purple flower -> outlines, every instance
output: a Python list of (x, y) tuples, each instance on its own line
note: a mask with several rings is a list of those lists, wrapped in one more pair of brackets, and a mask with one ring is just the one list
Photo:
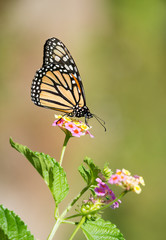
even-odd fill
[[(111, 189), (109, 188), (107, 184), (103, 182), (99, 177), (98, 179), (97, 177), (96, 182), (98, 182), (97, 186), (99, 186), (94, 189), (94, 190), (97, 196), (101, 197), (103, 201), (104, 204), (107, 204), (115, 200), (116, 199), (115, 195)], [(113, 208), (115, 208), (119, 207), (119, 203), (118, 202), (114, 202), (116, 203), (112, 203), (114, 204), (110, 206)]]
[(121, 200), (117, 200), (119, 201), (114, 202), (111, 206), (112, 209), (119, 208), (119, 203), (121, 203)]
[(99, 186), (94, 189), (94, 190), (98, 197), (99, 196), (104, 196), (111, 195), (112, 191), (111, 188), (110, 190), (106, 183), (102, 182), (102, 180), (98, 178), (95, 180), (99, 183), (97, 185)]

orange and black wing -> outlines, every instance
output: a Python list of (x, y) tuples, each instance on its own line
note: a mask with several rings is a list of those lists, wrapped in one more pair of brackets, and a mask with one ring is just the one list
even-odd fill
[(79, 72), (75, 63), (70, 53), (63, 43), (59, 40), (55, 38), (51, 38), (46, 41), (44, 46), (44, 50), (43, 65), (41, 69), (37, 71), (32, 83), (31, 92), (31, 96), (32, 100), (36, 105), (60, 111), (67, 113), (72, 113), (73, 109), (77, 106), (82, 108), (82, 107), (86, 106), (84, 91), (83, 86)]
[(82, 88), (80, 85), (80, 81), (77, 79), (73, 73), (69, 73), (63, 66), (56, 65), (52, 67), (48, 65), (49, 66), (43, 66), (40, 70), (36, 72), (36, 74), (32, 83), (31, 92), (31, 97), (33, 102), (37, 105), (43, 107), (48, 108), (66, 113), (68, 114), (72, 112), (74, 107), (77, 105), (81, 107), (85, 106), (85, 103), (83, 95)]
[(84, 99), (85, 105), (86, 105), (84, 90), (80, 75), (77, 67), (74, 60), (71, 55), (69, 51), (66, 47), (59, 39), (55, 38), (51, 38), (47, 40), (44, 46), (43, 67), (44, 66), (56, 66), (60, 68), (64, 68), (67, 72), (68, 74), (72, 74), (77, 80), (81, 89), (82, 94)]

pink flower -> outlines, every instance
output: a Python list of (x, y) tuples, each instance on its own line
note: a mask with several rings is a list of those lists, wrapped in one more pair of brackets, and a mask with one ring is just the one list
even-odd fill
[(55, 115), (56, 118), (58, 118), (58, 120), (55, 120), (53, 124), (51, 125), (54, 126), (59, 126), (65, 133), (71, 135), (69, 136), (78, 137), (88, 134), (89, 134), (89, 136), (93, 138), (94, 137), (89, 131), (90, 128), (92, 128), (88, 126), (84, 123), (80, 121), (72, 120), (68, 117), (64, 117), (60, 115), (60, 116)]
[(65, 124), (65, 128), (69, 131), (72, 132), (75, 128), (76, 130), (76, 125), (74, 123), (70, 122), (66, 122)]
[(88, 130), (85, 132), (86, 135), (89, 134), (91, 138), (95, 138), (94, 137)]
[(108, 183), (113, 184), (118, 184), (119, 183), (121, 178), (120, 177), (120, 176), (116, 174), (112, 174), (114, 175), (111, 175), (110, 180), (109, 178)]
[(137, 175), (132, 176), (130, 172), (128, 170), (124, 169), (121, 170), (117, 169), (116, 172), (116, 174), (113, 174), (108, 181), (108, 183), (113, 184), (115, 184), (122, 187), (128, 191), (132, 190), (133, 191), (138, 194), (141, 192), (141, 187), (138, 185), (140, 184), (144, 186), (145, 184), (143, 178)]
[(60, 120), (55, 120), (52, 125), (53, 126), (57, 126), (62, 127), (62, 125), (64, 121), (63, 119), (58, 119)]
[(77, 127), (71, 131), (72, 135), (72, 136), (79, 137), (83, 135), (85, 135), (81, 130), (81, 129)]

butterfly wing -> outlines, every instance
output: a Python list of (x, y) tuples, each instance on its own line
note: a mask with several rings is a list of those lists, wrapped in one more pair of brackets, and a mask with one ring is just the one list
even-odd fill
[(83, 86), (80, 75), (77, 68), (75, 63), (70, 53), (63, 43), (59, 40), (55, 38), (52, 38), (47, 40), (44, 46), (43, 68), (37, 71), (32, 83), (31, 92), (31, 97), (33, 102), (37, 105), (43, 107), (48, 108), (67, 113), (67, 114), (72, 113), (73, 109), (77, 106), (81, 107), (86, 106), (84, 91)]
[(47, 40), (44, 46), (44, 53), (43, 62), (43, 66), (48, 66), (48, 65), (52, 66), (56, 66), (57, 64), (57, 67), (66, 69), (66, 70), (68, 74), (72, 74), (77, 80), (81, 89), (81, 93), (84, 100), (85, 106), (86, 104), (84, 90), (80, 75), (77, 67), (74, 60), (71, 55), (69, 51), (66, 47), (59, 39), (55, 38), (51, 38)]
[(72, 73), (68, 73), (66, 69), (58, 67), (56, 65), (52, 67), (48, 65), (43, 67), (38, 71), (37, 71), (33, 81), (32, 83), (31, 92), (31, 97), (33, 102), (37, 105), (43, 107), (48, 108), (66, 113), (68, 114), (72, 112), (74, 107), (77, 105), (81, 107), (85, 106), (84, 98), (83, 97), (79, 83), (79, 82)]

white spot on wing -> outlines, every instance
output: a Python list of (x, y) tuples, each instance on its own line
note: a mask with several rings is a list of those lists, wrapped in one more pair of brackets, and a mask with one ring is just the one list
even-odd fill
[(73, 66), (71, 65), (69, 65), (69, 67), (72, 71), (73, 70)]
[(69, 70), (69, 66), (65, 64), (65, 68), (68, 70)]
[(66, 56), (65, 58), (64, 56), (63, 59), (66, 63), (67, 59)]
[(55, 55), (55, 60), (59, 62), (60, 61), (60, 57), (56, 56)]

